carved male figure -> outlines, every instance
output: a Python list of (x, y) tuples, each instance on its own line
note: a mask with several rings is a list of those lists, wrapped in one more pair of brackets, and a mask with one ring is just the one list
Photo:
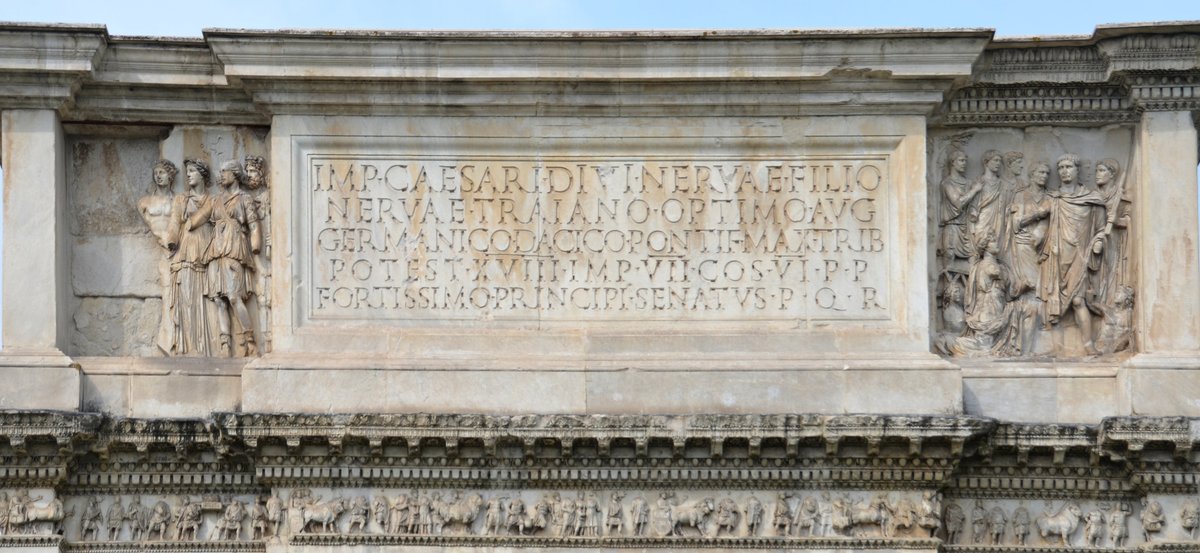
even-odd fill
[(634, 536), (643, 536), (650, 517), (650, 509), (649, 504), (644, 497), (639, 496), (631, 501), (631, 511), (633, 519)]
[(109, 507), (106, 513), (105, 520), (108, 536), (108, 541), (118, 541), (121, 528), (125, 519), (125, 512), (124, 507), (121, 502), (121, 498), (117, 496)]
[(1005, 187), (1000, 174), (1003, 167), (1003, 157), (999, 151), (990, 150), (984, 153), (983, 162), (984, 170), (977, 182), (981, 189), (973, 210), (972, 243), (977, 257), (984, 251), (989, 241), (1004, 234), (1004, 218), (1011, 200), (1011, 192)]
[(613, 491), (610, 495), (606, 510), (605, 521), (605, 531), (607, 535), (621, 535), (624, 531), (624, 519), (622, 502), (624, 498), (624, 493), (617, 491)]
[(922, 499), (918, 513), (918, 526), (929, 531), (929, 537), (935, 537), (938, 530), (941, 526), (941, 494), (931, 490), (927, 490), (922, 493)]
[(1125, 192), (1124, 186), (1119, 180), (1121, 168), (1115, 159), (1107, 158), (1097, 162), (1095, 170), (1095, 179), (1098, 191), (1105, 203), (1105, 217), (1103, 230), (1098, 237), (1101, 252), (1093, 252), (1099, 254), (1100, 266), (1093, 275), (1090, 301), (1095, 305), (1111, 306), (1115, 304), (1121, 288), (1128, 284), (1128, 268), (1127, 237), (1132, 218), (1130, 202)]
[(1112, 547), (1124, 547), (1129, 534), (1127, 522), (1127, 518), (1132, 511), (1132, 506), (1127, 502), (1121, 501), (1109, 515), (1108, 524), (1108, 536)]
[(1051, 211), (1046, 237), (1039, 259), (1041, 267), (1037, 297), (1045, 303), (1047, 325), (1056, 324), (1067, 313), (1073, 313), (1083, 338), (1083, 346), (1086, 352), (1095, 353), (1091, 314), (1086, 303), (1085, 295), (1089, 274), (1092, 269), (1091, 256), (1102, 251), (1103, 245), (1098, 239), (1099, 223), (1103, 215), (1104, 199), (1078, 182), (1079, 157), (1068, 154), (1059, 158), (1057, 165), (1061, 185), (1057, 193), (1052, 196)]
[(1089, 547), (1098, 547), (1102, 546), (1105, 530), (1105, 520), (1102, 512), (1098, 510), (1089, 511), (1085, 516), (1085, 524), (1084, 528), (1085, 542)]
[(954, 283), (965, 284), (966, 275), (969, 269), (968, 261), (974, 254), (971, 238), (971, 210), (977, 197), (983, 186), (980, 182), (971, 183), (966, 176), (968, 160), (966, 154), (956, 149), (948, 154), (946, 172), (941, 184), (942, 199), (940, 224), (941, 236), (939, 251), (943, 261), (943, 267), (946, 274), (947, 285)]
[(270, 323), (272, 274), (271, 269), (272, 242), (271, 235), (271, 206), (264, 157), (251, 155), (245, 157), (246, 186), (252, 198), (262, 238), (260, 250), (253, 256), (255, 275), (254, 291), (258, 306), (258, 326), (263, 338), (262, 352), (268, 353), (272, 351), (273, 336)]
[(80, 522), (80, 540), (87, 541), (89, 532), (93, 540), (99, 540), (101, 523), (103, 516), (102, 511), (100, 506), (101, 502), (101, 498), (93, 496), (88, 499), (88, 503), (81, 515)]
[(1142, 525), (1144, 540), (1148, 543), (1152, 541), (1152, 536), (1161, 531), (1165, 525), (1166, 519), (1162, 505), (1157, 501), (1151, 500), (1146, 497), (1141, 498), (1142, 509), (1140, 520)]
[(777, 495), (777, 499), (774, 506), (773, 521), (772, 525), (776, 529), (777, 535), (783, 536), (787, 536), (791, 534), (791, 528), (793, 517), (791, 510), (790, 503), (791, 494), (782, 492)]
[(173, 350), (176, 355), (210, 356), (210, 335), (208, 315), (205, 297), (207, 262), (206, 256), (212, 239), (212, 228), (204, 211), (209, 202), (207, 190), (209, 175), (208, 166), (199, 160), (185, 160), (184, 167), (187, 192), (174, 198), (171, 210), (171, 223), (168, 234), (168, 248), (173, 251), (170, 264), (172, 292), (170, 318), (174, 327)]
[(1016, 353), (1026, 355), (1033, 354), (1034, 338), (1042, 308), (1042, 304), (1036, 293), (1040, 276), (1039, 256), (1044, 244), (1049, 223), (1048, 218), (1052, 210), (1052, 203), (1045, 190), (1050, 173), (1049, 164), (1037, 163), (1032, 167), (1030, 183), (1016, 191), (1010, 211), (1008, 258), (1011, 275), (1010, 293), (1017, 301), (1014, 324), (1017, 329), (1017, 339), (1012, 346)]
[(160, 160), (155, 166), (152, 174), (153, 186), (151, 192), (138, 200), (138, 211), (161, 247), (163, 252), (158, 265), (159, 279), (162, 289), (162, 297), (159, 332), (156, 337), (156, 343), (163, 352), (169, 355), (176, 354), (176, 325), (171, 311), (174, 305), (174, 287), (171, 277), (171, 258), (174, 253), (170, 245), (170, 232), (172, 220), (172, 188), (178, 173), (177, 167), (169, 160)]
[(157, 532), (159, 541), (168, 539), (168, 528), (171, 522), (172, 516), (169, 505), (163, 500), (159, 500), (152, 508), (150, 514), (146, 532), (146, 539), (151, 540)]
[(148, 526), (148, 517), (140, 497), (135, 495), (126, 510), (124, 519), (129, 523), (130, 529), (130, 539), (134, 541), (139, 541), (143, 539), (146, 530)]
[[(198, 215), (208, 217), (213, 227), (213, 237), (207, 253), (208, 275), (206, 295), (217, 305), (221, 352), (228, 356), (241, 355), (252, 356), (257, 354), (252, 323), (246, 303), (249, 295), (254, 264), (253, 256), (261, 250), (261, 236), (254, 201), (241, 189), (241, 182), (245, 178), (241, 165), (234, 161), (228, 161), (222, 164), (218, 182), (223, 189), (210, 199)], [(235, 318), (240, 327), (236, 351), (231, 341), (231, 318)]]

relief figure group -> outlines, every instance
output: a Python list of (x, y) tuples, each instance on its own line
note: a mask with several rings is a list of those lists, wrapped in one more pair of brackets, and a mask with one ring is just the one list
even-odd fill
[[(1038, 344), (1044, 334), (1075, 325), (1079, 342), (1065, 347), (1091, 355), (1111, 354), (1132, 348), (1132, 292), (1127, 242), (1131, 223), (1130, 204), (1118, 161), (1108, 158), (1095, 163), (1094, 186), (1082, 182), (1080, 157), (1072, 154), (1061, 155), (1052, 166), (1044, 161), (1033, 164), (1026, 180), (1024, 154), (989, 150), (983, 155), (981, 175), (973, 180), (967, 177), (969, 162), (966, 153), (955, 149), (948, 153), (941, 189), (938, 243), (941, 328), (934, 346), (945, 354), (967, 356), (1030, 356), (1059, 352), (1064, 344)], [(1053, 174), (1058, 177), (1057, 188), (1047, 187)]]
[[(163, 287), (161, 321), (156, 343), (165, 354), (176, 356), (255, 356), (261, 351), (254, 334), (256, 327), (264, 341), (261, 350), (270, 352), (272, 339), (269, 323), (270, 295), (270, 252), (269, 201), (263, 157), (247, 155), (245, 168), (236, 161), (224, 161), (217, 176), (218, 190), (209, 192), (210, 168), (202, 161), (190, 159), (184, 161), (185, 193), (172, 195), (172, 187), (179, 169), (173, 163), (162, 159), (153, 170), (154, 191), (139, 201), (138, 209), (163, 251), (158, 274)], [(258, 301), (254, 307), (248, 301), (253, 297)]]

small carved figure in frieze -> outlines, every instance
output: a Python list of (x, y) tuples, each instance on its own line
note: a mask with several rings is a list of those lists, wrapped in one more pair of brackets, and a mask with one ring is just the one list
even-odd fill
[(815, 536), (818, 529), (820, 513), (820, 507), (816, 497), (811, 495), (802, 499), (796, 508), (793, 523), (793, 528), (796, 533), (800, 533), (807, 527), (809, 536)]
[(962, 531), (965, 527), (966, 517), (962, 507), (952, 502), (947, 505), (944, 518), (947, 536), (947, 543), (952, 544), (958, 544), (961, 536)]
[(1001, 545), (1003, 540), (1008, 521), (1007, 516), (1003, 508), (999, 506), (995, 506), (989, 511), (987, 524), (988, 528), (988, 534), (990, 538), (990, 545)]
[(625, 529), (624, 524), (623, 501), (625, 494), (619, 491), (614, 491), (610, 495), (605, 514), (605, 534), (609, 536), (619, 536), (623, 534)]
[(1108, 523), (1108, 533), (1109, 541), (1112, 547), (1117, 548), (1124, 547), (1128, 538), (1129, 534), (1127, 519), (1132, 512), (1132, 505), (1124, 501), (1120, 501), (1116, 506), (1109, 514)]
[(170, 268), (171, 276), (171, 320), (174, 326), (173, 351), (175, 355), (206, 356), (211, 354), (208, 308), (205, 298), (207, 282), (207, 254), (212, 238), (212, 229), (205, 207), (209, 202), (208, 186), (210, 170), (205, 163), (197, 160), (184, 160), (186, 192), (175, 197), (171, 209), (171, 223), (168, 233), (168, 248), (172, 251)]
[(126, 509), (124, 520), (129, 524), (130, 530), (130, 539), (134, 541), (142, 541), (148, 528), (149, 518), (149, 514), (141, 502), (140, 496), (135, 495)]
[(364, 496), (356, 496), (350, 501), (347, 514), (348, 522), (347, 533), (361, 533), (365, 532), (370, 515), (370, 507), (368, 499)]
[(762, 504), (753, 494), (748, 500), (744, 510), (748, 532), (748, 536), (753, 537), (759, 535), (764, 511)]
[(844, 495), (842, 495), (833, 500), (832, 509), (831, 525), (836, 535), (849, 536), (854, 527), (852, 505), (850, 498)]
[(292, 490), (288, 501), (287, 518), (289, 530), (292, 535), (303, 533), (306, 525), (304, 514), (305, 509), (318, 502), (321, 498), (312, 494), (311, 490), (304, 488)]
[(941, 233), (939, 252), (947, 285), (954, 283), (965, 286), (966, 276), (969, 271), (969, 260), (975, 255), (971, 240), (972, 226), (972, 207), (983, 186), (981, 182), (971, 182), (966, 176), (968, 161), (967, 155), (958, 149), (949, 153), (944, 177), (941, 183), (942, 200), (940, 221)]
[(778, 536), (787, 536), (791, 534), (792, 523), (794, 518), (790, 504), (791, 494), (786, 492), (781, 492), (777, 496), (773, 511), (772, 526)]
[[(471, 494), (466, 497), (455, 497), (452, 501), (443, 503), (440, 509), (434, 509), (438, 516), (435, 521), (442, 521), (435, 530), (440, 535), (443, 526), (455, 526), (460, 525), (464, 528), (464, 532), (469, 532), (475, 521), (479, 517), (485, 502), (480, 494)], [(435, 496), (435, 504), (438, 497)]]
[(218, 517), (210, 536), (210, 540), (231, 540), (235, 541), (241, 539), (241, 530), (244, 519), (247, 517), (247, 511), (245, 505), (240, 501), (235, 499), (231, 499), (223, 511)]
[(822, 492), (819, 502), (819, 524), (820, 528), (818, 532), (819, 536), (831, 536), (833, 533), (832, 523), (834, 506), (831, 498), (828, 492)]
[(518, 535), (525, 535), (527, 527), (529, 529), (530, 518), (526, 512), (526, 508), (524, 503), (520, 496), (516, 496), (509, 501), (505, 509), (505, 516), (504, 527), (506, 532), (510, 532), (515, 528)]
[(9, 500), (6, 492), (0, 491), (0, 534), (9, 535), (13, 532), (9, 522)]
[(736, 536), (739, 522), (739, 511), (737, 503), (731, 497), (725, 497), (717, 504), (715, 516), (715, 525), (714, 536), (718, 538), (723, 530), (730, 536)]
[(265, 512), (267, 521), (269, 525), (270, 536), (276, 538), (280, 536), (280, 525), (284, 518), (283, 513), (286, 508), (282, 499), (273, 492), (266, 500), (265, 505)]
[(1044, 511), (1035, 521), (1041, 538), (1045, 541), (1050, 541), (1055, 535), (1062, 546), (1071, 546), (1070, 540), (1079, 526), (1083, 516), (1080, 506), (1073, 502), (1066, 503), (1057, 513), (1051, 514), (1052, 505), (1048, 502)]
[(249, 511), (249, 517), (251, 521), (251, 527), (252, 531), (251, 540), (265, 540), (269, 535), (269, 531), (270, 525), (266, 503), (267, 498), (260, 496), (251, 505)]
[(168, 539), (168, 532), (172, 519), (172, 514), (169, 505), (163, 500), (158, 500), (151, 509), (148, 515), (148, 521), (145, 534), (145, 540), (153, 540), (156, 532), (158, 536), (158, 540), (165, 541)]
[(850, 526), (853, 528), (859, 525), (874, 525), (878, 526), (883, 537), (891, 537), (891, 508), (886, 497), (878, 495), (867, 502), (855, 502), (851, 510)]
[[(258, 354), (253, 331), (253, 325), (246, 303), (249, 296), (255, 256), (261, 251), (261, 236), (256, 208), (253, 199), (240, 187), (245, 178), (241, 164), (235, 161), (228, 161), (222, 164), (218, 180), (221, 190), (209, 200), (198, 215), (208, 217), (213, 227), (213, 236), (206, 257), (208, 266), (206, 296), (217, 305), (220, 351), (227, 356), (254, 356)], [(231, 340), (232, 322), (235, 318), (240, 327), (236, 350)]]
[(168, 355), (176, 355), (176, 325), (173, 319), (174, 287), (171, 276), (171, 263), (174, 252), (170, 244), (170, 235), (173, 201), (172, 188), (179, 172), (175, 164), (167, 160), (160, 160), (154, 167), (152, 173), (153, 186), (149, 194), (139, 199), (137, 208), (139, 213), (162, 249), (158, 270), (162, 294), (160, 327), (156, 339), (157, 346)]
[(23, 534), (34, 534), (38, 523), (48, 523), (48, 530), (50, 534), (59, 535), (63, 534), (63, 523), (72, 513), (64, 508), (62, 500), (56, 497), (50, 499), (46, 505), (40, 507), (34, 503), (42, 500), (43, 496), (30, 497), (28, 490), (20, 490), (10, 499), (9, 524), (18, 529)]
[(125, 519), (125, 512), (124, 507), (121, 502), (120, 496), (114, 498), (113, 502), (106, 511), (105, 522), (107, 530), (107, 541), (119, 541), (119, 537), (122, 525)]
[(583, 517), (582, 519), (577, 518), (576, 522), (577, 526), (577, 535), (581, 535), (587, 537), (599, 537), (600, 521), (600, 507), (598, 498), (594, 492), (589, 492), (581, 500), (579, 510)]
[(328, 501), (316, 503), (302, 508), (300, 513), (303, 520), (302, 532), (307, 533), (313, 532), (312, 528), (319, 525), (321, 533), (339, 533), (338, 520), (342, 513), (347, 510), (347, 501), (341, 497), (336, 497)]
[(442, 534), (446, 522), (445, 515), (445, 511), (447, 503), (442, 497), (442, 493), (435, 491), (430, 495), (430, 519), (431, 533), (438, 535)]
[(674, 512), (674, 508), (677, 503), (673, 492), (664, 491), (659, 493), (659, 496), (652, 514), (651, 525), (657, 537), (665, 537), (673, 534), (675, 527)]
[(1030, 513), (1022, 501), (1014, 511), (1010, 522), (1014, 539), (1017, 545), (1025, 546), (1030, 530), (1032, 522)]
[(891, 510), (892, 514), (889, 535), (895, 535), (898, 530), (902, 529), (909, 532), (916, 525), (918, 518), (917, 509), (911, 500), (906, 497), (902, 497), (895, 504), (891, 504)]
[[(417, 525), (415, 505), (408, 494), (400, 494), (395, 500), (391, 502), (390, 509), (391, 510), (389, 522), (386, 532), (390, 534), (414, 533)], [(417, 493), (414, 489), (413, 496)]]
[(253, 201), (262, 238), (261, 248), (254, 256), (255, 282), (253, 288), (258, 303), (258, 323), (264, 342), (261, 349), (265, 353), (270, 353), (273, 348), (273, 336), (270, 318), (272, 277), (271, 268), (272, 243), (271, 232), (271, 204), (264, 157), (251, 155), (245, 157), (246, 187)]
[(1082, 336), (1084, 350), (1090, 354), (1096, 354), (1091, 314), (1086, 304), (1089, 276), (1097, 267), (1093, 260), (1094, 255), (1102, 254), (1104, 245), (1098, 232), (1102, 232), (1101, 224), (1105, 205), (1104, 198), (1078, 181), (1079, 158), (1071, 153), (1059, 158), (1056, 164), (1061, 183), (1059, 190), (1052, 197), (1052, 208), (1045, 243), (1039, 258), (1042, 268), (1039, 281), (1038, 296), (1046, 305), (1047, 324), (1054, 325), (1065, 315), (1073, 313)]
[(418, 511), (418, 534), (428, 535), (433, 533), (433, 518), (432, 499), (430, 495), (426, 493), (420, 493), (417, 499)]
[(98, 497), (93, 496), (88, 498), (88, 503), (81, 515), (80, 522), (80, 537), (81, 541), (87, 541), (90, 533), (92, 540), (101, 540), (101, 522), (103, 518), (103, 512), (100, 505), (102, 500)]
[(505, 502), (508, 500), (507, 496), (493, 496), (487, 503), (484, 521), (484, 533), (487, 535), (498, 535), (502, 534), (506, 515), (504, 509)]
[(1085, 544), (1090, 547), (1101, 547), (1103, 544), (1104, 536), (1106, 531), (1105, 518), (1101, 510), (1094, 510), (1089, 512), (1085, 515), (1084, 522), (1084, 530)]
[(570, 534), (570, 529), (572, 529), (574, 524), (575, 510), (576, 510), (575, 501), (569, 498), (561, 498), (558, 502), (556, 506), (555, 520), (556, 524), (556, 535), (559, 537), (564, 537)]
[(649, 503), (644, 497), (640, 496), (633, 499), (630, 506), (633, 523), (634, 536), (644, 536), (650, 517), (650, 508)]
[(391, 512), (391, 504), (386, 496), (381, 495), (377, 495), (373, 497), (371, 506), (372, 518), (379, 531), (385, 533), (389, 531), (389, 519)]
[(556, 491), (550, 494), (541, 496), (537, 502), (533, 505), (531, 518), (526, 525), (530, 530), (531, 534), (551, 527), (557, 496)]
[(1162, 531), (1166, 523), (1166, 519), (1162, 505), (1157, 501), (1144, 497), (1141, 499), (1142, 509), (1140, 519), (1142, 526), (1144, 540), (1148, 543), (1152, 541), (1152, 536)]
[(182, 541), (187, 540), (188, 532), (191, 531), (191, 541), (197, 541), (202, 523), (202, 505), (197, 502), (191, 502), (188, 496), (183, 496), (181, 505), (177, 511), (175, 526), (176, 530), (176, 541)]
[(1189, 537), (1195, 540), (1197, 528), (1200, 527), (1200, 502), (1194, 499), (1191, 499), (1184, 502), (1180, 512), (1180, 519), (1181, 527), (1188, 532)]
[(931, 490), (927, 490), (922, 493), (922, 498), (918, 515), (918, 526), (928, 531), (930, 539), (935, 537), (941, 526), (941, 494)]
[(9, 502), (3, 505), (7, 512), (7, 516), (10, 534), (14, 534), (24, 530), (23, 524), (25, 519), (25, 513), (28, 503), (26, 499), (29, 493), (25, 490), (17, 490)]

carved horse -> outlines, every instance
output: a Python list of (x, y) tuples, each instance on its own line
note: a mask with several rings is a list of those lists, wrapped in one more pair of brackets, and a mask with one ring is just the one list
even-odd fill
[(890, 521), (891, 515), (891, 510), (885, 499), (881, 497), (875, 497), (868, 503), (856, 502), (851, 509), (850, 521), (852, 526), (856, 526), (862, 524), (879, 526), (883, 537), (891, 537)]
[(472, 495), (452, 503), (445, 503), (441, 505), (438, 511), (445, 526), (456, 524), (460, 524), (464, 526), (468, 532), (476, 519), (478, 518), (480, 511), (484, 504), (484, 500), (480, 494), (472, 494)]
[(301, 516), (303, 522), (302, 531), (308, 533), (313, 524), (320, 524), (322, 533), (337, 532), (336, 522), (341, 513), (345, 511), (347, 507), (346, 499), (338, 497), (326, 502), (318, 503), (302, 507)]
[(1058, 536), (1062, 546), (1069, 546), (1070, 537), (1078, 528), (1082, 515), (1081, 509), (1078, 504), (1071, 502), (1066, 504), (1054, 515), (1043, 514), (1036, 518), (1036, 525), (1041, 536), (1044, 540), (1052, 536)]

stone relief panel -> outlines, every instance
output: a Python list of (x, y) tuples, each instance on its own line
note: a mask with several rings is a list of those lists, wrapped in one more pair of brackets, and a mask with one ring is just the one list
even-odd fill
[(1130, 251), (1134, 184), (1128, 172), (1132, 140), (1129, 128), (1116, 126), (1096, 130), (1040, 128), (1020, 129), (980, 129), (932, 134), (930, 149), (930, 212), (935, 224), (936, 297), (934, 349), (944, 354), (967, 357), (1080, 357), (1107, 356), (1134, 351), (1133, 311), (1136, 271)]
[(139, 130), (140, 138), (80, 135), (71, 137), (73, 154), (69, 190), (73, 252), (74, 311), (70, 354), (81, 356), (246, 356), (270, 349), (269, 302), (269, 219), (265, 135), (254, 129), (221, 127), (177, 127)]

